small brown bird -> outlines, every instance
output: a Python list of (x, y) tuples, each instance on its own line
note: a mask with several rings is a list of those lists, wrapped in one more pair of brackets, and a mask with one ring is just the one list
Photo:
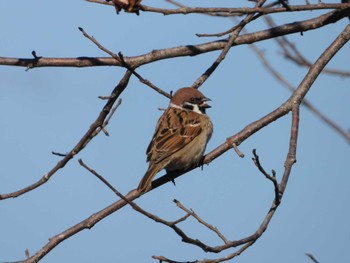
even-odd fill
[(147, 149), (147, 162), (149, 162), (149, 166), (147, 171), (139, 184), (138, 189), (141, 192), (146, 192), (150, 188), (152, 180), (157, 173), (164, 168), (168, 172), (186, 169), (194, 165), (198, 165), (204, 153), (207, 143), (211, 137), (213, 130), (213, 126), (211, 120), (206, 114), (206, 109), (212, 107), (206, 103), (211, 99), (206, 98), (203, 94), (196, 89), (187, 87), (179, 89), (172, 97), (169, 106), (159, 119), (152, 140)]

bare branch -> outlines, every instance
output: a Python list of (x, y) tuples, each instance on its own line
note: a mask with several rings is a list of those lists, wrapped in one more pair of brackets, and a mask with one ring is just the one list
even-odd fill
[[(232, 28), (232, 32), (230, 35), (227, 40), (227, 43), (218, 57), (210, 67), (193, 83), (192, 87), (197, 88), (199, 88), (210, 76), (225, 58), (227, 54), (237, 38), (237, 37), (243, 28), (247, 24), (254, 19), (254, 14), (248, 14), (233, 30)], [(259, 0), (256, 6), (262, 6), (265, 2), (267, 0)]]
[[(171, 228), (181, 237), (183, 242), (185, 242), (193, 244), (203, 248), (203, 249), (208, 246), (197, 239), (193, 239), (189, 237), (176, 225), (181, 222), (185, 221), (189, 216), (193, 216), (195, 218), (201, 223), (205, 225), (210, 229), (214, 231), (225, 241), (225, 239), (221, 233), (215, 228), (206, 223), (201, 219), (192, 211), (187, 210), (180, 204), (176, 203), (180, 208), (186, 212), (186, 215), (182, 217), (177, 220), (171, 222), (163, 219), (143, 209), (131, 200), (130, 200), (125, 196), (123, 195), (108, 182), (104, 177), (99, 174), (94, 170), (90, 168), (79, 158), (79, 163), (90, 172), (94, 175), (100, 180), (119, 197), (128, 204), (136, 211), (153, 220), (158, 223), (165, 225)], [(141, 194), (139, 192), (139, 197)]]
[[(286, 12), (295, 12), (316, 10), (333, 9), (345, 9), (350, 7), (350, 4), (342, 3), (344, 4), (338, 3), (333, 4), (331, 3), (321, 3), (323, 4), (295, 5), (287, 5), (283, 7), (270, 8), (264, 7), (256, 7), (252, 8), (248, 7), (240, 8), (234, 8), (212, 7), (191, 7), (180, 5), (176, 5), (180, 8), (172, 9), (166, 9), (141, 5), (140, 11), (149, 12), (160, 13), (164, 15), (187, 14), (199, 13), (200, 14), (206, 14), (210, 13), (215, 14), (219, 14), (227, 16), (239, 14), (251, 14), (255, 13), (268, 14)], [(85, 1), (100, 4), (113, 6), (114, 5), (103, 0), (87, 0)], [(174, 4), (174, 1), (171, 2)], [(278, 1), (281, 2), (282, 0)]]
[(227, 261), (232, 259), (233, 258), (238, 256), (248, 248), (256, 242), (251, 241), (253, 242), (249, 242), (243, 246), (237, 251), (226, 256), (214, 259), (206, 259), (190, 261), (183, 262), (177, 261), (175, 261), (163, 256), (152, 256), (153, 259), (156, 259), (160, 261), (160, 262), (177, 263), (217, 263)]
[(64, 154), (52, 151), (51, 153), (54, 155), (56, 155), (62, 157), (64, 157), (68, 154)]
[(189, 215), (195, 218), (198, 222), (206, 227), (217, 234), (220, 239), (222, 239), (224, 243), (228, 243), (228, 241), (226, 237), (214, 226), (206, 222), (195, 213), (192, 209), (187, 209), (184, 205), (183, 207), (182, 203), (177, 200), (174, 200), (175, 204), (181, 209), (187, 213)]
[(84, 29), (80, 27), (78, 29), (83, 33), (83, 37), (84, 36), (90, 40), (100, 49), (111, 56), (113, 58), (122, 65), (123, 65), (123, 63), (120, 59), (119, 56), (114, 53), (100, 44), (95, 38), (86, 33)]
[[(104, 132), (106, 136), (109, 136), (109, 134), (105, 129), (105, 128), (109, 123), (110, 120), (119, 106), (121, 105), (122, 101), (122, 99), (119, 99), (116, 104), (111, 110), (106, 119), (103, 123), (99, 128), (100, 129)], [(100, 130), (97, 130), (97, 134), (99, 131)]]
[(239, 150), (237, 145), (234, 143), (232, 143), (232, 146), (237, 155), (241, 158), (244, 158), (245, 155)]
[(108, 54), (124, 67), (127, 69), (140, 80), (143, 84), (147, 85), (159, 93), (165, 96), (166, 97), (170, 98), (170, 95), (166, 92), (156, 86), (148, 80), (144, 79), (141, 75), (136, 72), (133, 67), (126, 62), (121, 52), (118, 53), (118, 55), (114, 53), (99, 43), (96, 39), (85, 32), (83, 28), (79, 27), (79, 29), (83, 34), (84, 36), (90, 40), (100, 49)]
[(262, 166), (260, 162), (259, 156), (256, 153), (256, 149), (253, 149), (253, 152), (254, 158), (251, 158), (258, 169), (266, 178), (272, 182), (274, 186), (275, 196), (275, 201), (276, 205), (279, 205), (280, 203), (280, 199), (279, 186), (278, 182), (276, 178), (276, 173), (273, 169), (271, 172), (272, 172), (272, 175), (268, 174)]
[[(249, 44), (285, 35), (302, 32), (319, 28), (329, 24), (334, 23), (348, 15), (347, 10), (336, 10), (314, 18), (302, 21), (299, 21), (252, 33), (238, 36), (235, 40), (233, 45)], [(39, 67), (80, 67), (103, 66), (123, 66), (122, 64), (113, 58), (90, 57), (68, 58), (40, 58), (39, 60), (33, 59), (0, 57), (0, 65), (19, 66), (30, 68)], [(133, 68), (159, 60), (168, 59), (176, 57), (193, 56), (222, 49), (225, 48), (227, 42), (223, 40), (218, 41), (214, 41), (196, 45), (189, 45), (157, 50), (138, 56), (130, 57), (125, 57), (125, 61)]]
[(146, 79), (145, 79), (133, 69), (128, 65), (124, 58), (124, 57), (120, 51), (118, 54), (118, 55), (121, 60), (125, 66), (127, 68), (138, 78), (140, 82), (148, 86), (159, 93), (166, 97), (170, 99), (171, 98), (171, 94), (168, 93), (161, 89), (155, 85), (150, 81)]

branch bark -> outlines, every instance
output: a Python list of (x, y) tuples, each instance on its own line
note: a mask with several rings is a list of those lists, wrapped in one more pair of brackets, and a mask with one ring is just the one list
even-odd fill
[[(189, 14), (209, 14), (213, 13), (227, 15), (225, 16), (240, 14), (242, 15), (247, 14), (253, 14), (255, 13), (268, 14), (286, 12), (291, 12), (310, 11), (314, 10), (335, 9), (342, 9), (349, 8), (350, 4), (342, 3), (324, 3), (322, 4), (295, 5), (289, 5), (285, 7), (268, 8), (266, 7), (256, 7), (252, 8), (248, 7), (238, 8), (212, 7), (194, 7), (182, 6), (178, 8), (172, 9), (167, 9), (141, 5), (140, 10), (146, 12), (160, 13), (164, 15)], [(100, 4), (113, 6), (112, 3), (101, 0), (87, 0), (85, 1)]]
[[(280, 36), (303, 32), (319, 28), (338, 21), (348, 15), (348, 9), (329, 12), (323, 15), (310, 19), (291, 23), (252, 33), (242, 35), (237, 37), (232, 45), (238, 45), (249, 44), (274, 38)], [(116, 66), (123, 67), (122, 63), (110, 57), (89, 57), (67, 58), (47, 58), (43, 57), (27, 58), (18, 58), (0, 57), (0, 65), (27, 67), (28, 69), (38, 67), (80, 67), (103, 66)], [(160, 60), (168, 59), (178, 57), (194, 56), (218, 50), (224, 49), (228, 41), (223, 40), (218, 40), (196, 45), (188, 45), (156, 50), (150, 52), (142, 55), (130, 57), (125, 57), (125, 62), (133, 68)]]

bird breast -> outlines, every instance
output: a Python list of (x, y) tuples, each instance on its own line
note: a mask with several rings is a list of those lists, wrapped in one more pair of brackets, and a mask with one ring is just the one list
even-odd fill
[(204, 115), (201, 115), (202, 120), (201, 121), (202, 132), (188, 144), (177, 152), (171, 156), (168, 165), (164, 168), (169, 171), (181, 170), (186, 169), (194, 165), (198, 165), (205, 151), (207, 143), (211, 137), (213, 130), (213, 126), (208, 116)]

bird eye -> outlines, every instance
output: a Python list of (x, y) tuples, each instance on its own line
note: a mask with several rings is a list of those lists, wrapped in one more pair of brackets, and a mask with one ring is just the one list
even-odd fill
[(193, 98), (192, 96), (190, 99), (191, 102), (194, 102), (195, 100), (194, 96)]

